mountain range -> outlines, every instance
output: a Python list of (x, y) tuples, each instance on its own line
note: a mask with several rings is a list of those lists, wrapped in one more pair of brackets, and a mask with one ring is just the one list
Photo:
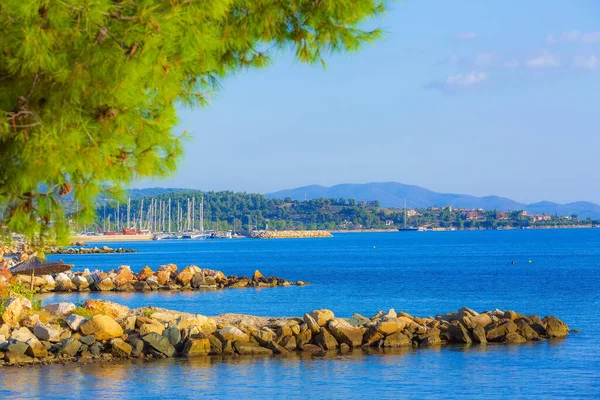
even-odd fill
[(279, 191), (266, 194), (267, 198), (284, 198), (289, 197), (295, 200), (300, 200), (318, 198), (352, 198), (356, 200), (379, 200), (381, 207), (398, 208), (404, 207), (405, 198), (409, 208), (422, 208), (449, 205), (458, 208), (480, 208), (488, 210), (510, 211), (525, 210), (530, 214), (565, 215), (577, 214), (580, 219), (590, 218), (595, 219), (600, 219), (600, 205), (589, 202), (581, 201), (562, 204), (546, 201), (529, 204), (521, 203), (504, 197), (494, 196), (479, 197), (465, 194), (440, 193), (429, 190), (422, 187), (394, 182), (374, 182), (363, 184), (341, 184), (329, 187), (313, 185)]

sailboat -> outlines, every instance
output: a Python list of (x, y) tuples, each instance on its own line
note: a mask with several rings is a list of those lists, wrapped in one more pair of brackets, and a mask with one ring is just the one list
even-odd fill
[(404, 211), (404, 226), (399, 228), (398, 227), (398, 231), (417, 231), (420, 229), (412, 226), (407, 226), (407, 209), (406, 200), (405, 198)]

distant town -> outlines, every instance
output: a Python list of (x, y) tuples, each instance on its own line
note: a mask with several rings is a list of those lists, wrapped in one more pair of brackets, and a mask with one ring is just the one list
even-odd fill
[(200, 233), (220, 236), (243, 235), (258, 231), (311, 230), (342, 231), (373, 230), (459, 230), (591, 227), (600, 226), (600, 221), (594, 221), (590, 218), (581, 219), (576, 215), (560, 215), (532, 214), (522, 210), (509, 211), (457, 208), (448, 205), (439, 207), (417, 208), (382, 208), (377, 200), (331, 199), (326, 198), (303, 200), (268, 198), (260, 194), (237, 193), (229, 191), (207, 192), (189, 190), (140, 196), (120, 202), (110, 201), (99, 201), (96, 211), (96, 221), (83, 225), (73, 219), (71, 227), (74, 234), (112, 234), (119, 233), (128, 235), (170, 233), (188, 234)]

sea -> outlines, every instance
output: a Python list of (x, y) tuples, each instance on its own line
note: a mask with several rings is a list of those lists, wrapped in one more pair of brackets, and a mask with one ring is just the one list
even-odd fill
[(600, 229), (363, 233), (338, 233), (332, 238), (306, 239), (276, 239), (190, 240), (119, 243), (119, 247), (134, 248), (137, 253), (50, 256), (75, 265), (75, 270), (100, 268), (106, 270), (128, 264), (135, 272), (147, 265), (154, 269), (163, 264), (192, 265), (221, 270), (227, 275), (250, 276), (258, 269), (264, 275), (311, 282), (306, 286), (255, 289), (251, 288), (181, 292), (48, 294), (40, 296), (45, 304), (61, 301), (80, 302), (90, 298), (106, 299), (133, 307), (154, 306), (202, 314), (241, 313), (265, 316), (300, 316), (317, 308), (328, 308), (341, 318), (357, 313), (367, 316), (392, 308), (420, 316), (435, 316), (467, 306), (478, 311), (494, 309), (512, 310), (529, 315), (555, 315), (577, 331), (565, 338), (520, 345), (491, 345), (451, 346), (438, 349), (406, 349), (388, 353), (356, 351), (347, 355), (309, 356), (301, 354), (286, 357), (169, 359), (150, 362), (138, 361), (40, 366), (31, 368), (1, 368), (0, 398), (179, 398), (381, 398), (410, 399), (451, 398), (469, 399), (524, 398), (531, 399), (600, 398)]

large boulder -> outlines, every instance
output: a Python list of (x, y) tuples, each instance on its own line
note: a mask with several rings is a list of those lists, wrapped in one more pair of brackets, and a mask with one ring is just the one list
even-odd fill
[(329, 332), (334, 336), (338, 343), (344, 343), (352, 347), (359, 347), (362, 343), (363, 335), (361, 329), (353, 326), (343, 319), (337, 318), (329, 321), (327, 325)]
[(71, 337), (66, 339), (65, 338), (62, 342), (61, 341), (62, 345), (59, 351), (59, 354), (65, 354), (71, 357), (73, 357), (78, 353), (81, 348), (82, 343), (76, 338), (75, 337)]
[(308, 314), (304, 314), (304, 315), (303, 319), (307, 326), (314, 334), (319, 333), (321, 328), (317, 322), (312, 316)]
[(487, 343), (486, 334), (486, 333), (484, 328), (480, 326), (476, 326), (476, 327), (472, 329), (471, 334), (473, 338), (473, 341), (477, 343)]
[(142, 336), (142, 340), (152, 349), (161, 354), (168, 357), (173, 357), (175, 354), (175, 350), (174, 346), (170, 343), (168, 339), (161, 335), (154, 332), (149, 333), (149, 334)]
[(409, 337), (400, 332), (396, 332), (386, 337), (383, 342), (383, 347), (393, 348), (400, 347), (411, 346), (412, 342)]
[(73, 283), (76, 287), (78, 291), (83, 291), (89, 288), (90, 284), (90, 283), (86, 277), (82, 276), (75, 276), (72, 280)]
[(489, 314), (485, 313), (483, 313), (476, 316), (470, 317), (471, 322), (483, 328), (484, 328), (493, 322)]
[(139, 334), (142, 336), (146, 335), (152, 332), (163, 335), (161, 334), (165, 331), (165, 327), (163, 324), (156, 322), (158, 323), (146, 323), (141, 325), (139, 329)]
[(539, 339), (539, 336), (537, 332), (523, 319), (517, 319), (515, 322), (517, 326), (517, 332), (524, 338), (528, 341), (533, 340)]
[(68, 314), (74, 311), (76, 308), (75, 304), (68, 302), (60, 302), (58, 303), (53, 303), (46, 306), (43, 309), (48, 312), (54, 315), (59, 315), (63, 316)]
[(313, 311), (309, 314), (317, 323), (320, 327), (326, 325), (329, 321), (334, 319), (335, 318), (334, 314), (331, 310), (325, 309), (319, 309)]
[(449, 341), (454, 343), (458, 343), (471, 344), (473, 341), (471, 336), (466, 328), (461, 324), (456, 321), (449, 325), (447, 329), (447, 333)]
[(258, 281), (265, 278), (262, 273), (258, 270), (255, 270), (255, 271), (252, 278), (253, 281)]
[(241, 355), (272, 355), (273, 351), (267, 348), (261, 347), (255, 343), (239, 341), (234, 341), (233, 346), (236, 352)]
[(23, 310), (23, 306), (21, 298), (15, 297), (10, 297), (5, 303), (4, 309), (2, 313), (2, 321), (10, 327), (15, 327), (19, 326), (19, 321), (21, 314)]
[(201, 338), (189, 338), (185, 341), (182, 353), (185, 356), (190, 357), (203, 356), (208, 355), (211, 351), (211, 343), (208, 337), (203, 337)]
[(518, 328), (514, 322), (510, 320), (506, 320), (486, 331), (486, 338), (488, 341), (495, 342), (502, 341), (503, 337), (510, 333), (516, 332)]
[(332, 334), (324, 328), (321, 328), (320, 332), (314, 337), (314, 344), (321, 346), (325, 350), (332, 350), (337, 349), (338, 345), (336, 340)]
[(10, 340), (14, 340), (19, 341), (25, 343), (31, 339), (36, 338), (34, 334), (28, 329), (24, 327), (20, 327), (22, 328), (14, 329), (12, 332), (9, 337)]
[(95, 285), (98, 291), (111, 291), (115, 289), (115, 285), (111, 278), (107, 277), (98, 282), (97, 281)]
[(192, 279), (196, 273), (201, 273), (202, 271), (199, 267), (192, 265), (193, 266), (188, 266), (184, 268), (181, 272), (178, 273), (176, 277), (176, 281), (183, 286), (188, 285), (192, 280)]
[(145, 266), (137, 275), (137, 279), (140, 281), (145, 281), (150, 277), (154, 275), (154, 273), (150, 267), (149, 266)]
[(111, 352), (113, 356), (123, 358), (129, 357), (132, 351), (132, 346), (119, 338), (115, 338), (110, 341), (111, 348)]
[(107, 315), (96, 315), (81, 325), (80, 330), (83, 335), (89, 335), (93, 334), (97, 340), (101, 341), (119, 337), (123, 335), (123, 329), (114, 319)]
[(516, 332), (511, 332), (502, 338), (502, 342), (508, 344), (514, 344), (523, 343), (527, 342), (527, 340)]
[(551, 337), (566, 337), (569, 331), (569, 327), (563, 322), (557, 318), (552, 316), (548, 316), (543, 319), (546, 329), (546, 334)]
[(216, 330), (215, 335), (219, 340), (223, 342), (227, 340), (234, 341), (244, 342), (248, 342), (250, 339), (248, 335), (237, 328), (233, 326), (227, 326)]
[(79, 330), (80, 326), (84, 323), (86, 319), (83, 317), (79, 315), (75, 314), (71, 314), (66, 317), (66, 322), (71, 329), (76, 332)]
[(216, 322), (214, 319), (198, 314), (194, 316), (181, 316), (175, 323), (178, 329), (186, 329), (195, 326), (201, 331), (205, 333), (214, 333), (216, 330)]
[(131, 310), (127, 307), (110, 301), (102, 300), (89, 299), (84, 303), (83, 307), (90, 311), (93, 314), (105, 314), (117, 319), (121, 319), (126, 317), (131, 314)]
[(118, 287), (120, 287), (125, 285), (131, 282), (134, 278), (134, 276), (132, 272), (130, 267), (126, 265), (122, 265), (118, 268), (117, 273), (117, 275), (113, 278), (114, 284)]
[(58, 273), (54, 279), (55, 281), (55, 290), (59, 292), (66, 292), (73, 291), (77, 290), (77, 288), (67, 274), (63, 273)]
[(26, 354), (31, 357), (38, 358), (40, 358), (47, 357), (48, 353), (48, 351), (46, 348), (38, 339), (32, 338), (27, 343), (29, 347), (26, 351)]
[(169, 283), (171, 274), (169, 270), (159, 270), (155, 275), (160, 285), (166, 285)]
[(51, 342), (60, 342), (60, 331), (54, 327), (46, 325), (39, 322), (35, 324), (33, 331), (34, 335), (39, 339)]
[(403, 320), (396, 317), (392, 317), (381, 320), (375, 325), (375, 329), (382, 334), (386, 336), (393, 334), (397, 332), (402, 332), (407, 324)]
[(276, 335), (274, 331), (267, 327), (265, 327), (258, 330), (253, 330), (251, 333), (251, 337), (255, 339), (260, 345), (265, 346), (270, 342), (276, 340)]

